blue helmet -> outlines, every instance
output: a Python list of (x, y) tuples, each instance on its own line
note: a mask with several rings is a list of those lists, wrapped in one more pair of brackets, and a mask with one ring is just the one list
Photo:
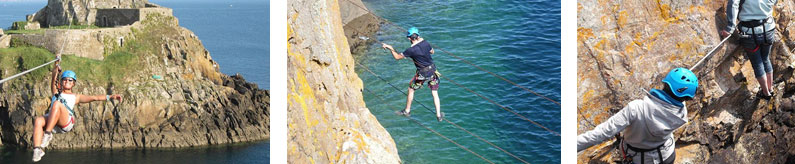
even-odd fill
[(415, 34), (419, 35), (419, 31), (418, 28), (414, 27), (412, 27), (408, 29), (407, 33), (407, 37), (412, 36), (410, 35)]
[(661, 81), (667, 84), (673, 93), (677, 97), (689, 97), (694, 98), (695, 94), (698, 87), (698, 80), (696, 76), (693, 72), (688, 69), (679, 67), (681, 68), (676, 68), (670, 71), (666, 77)]
[(70, 70), (67, 70), (63, 72), (61, 78), (61, 79), (65, 78), (69, 77), (67, 78), (73, 78), (71, 79), (77, 80), (76, 75), (76, 73)]

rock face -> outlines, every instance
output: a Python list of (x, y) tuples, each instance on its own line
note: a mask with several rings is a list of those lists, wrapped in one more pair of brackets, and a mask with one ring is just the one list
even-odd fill
[(400, 163), (394, 141), (389, 134), (369, 111), (363, 100), (361, 91), (364, 86), (354, 70), (354, 61), (351, 55), (348, 42), (344, 34), (339, 2), (335, 1), (318, 0), (320, 1), (288, 1), (288, 45), (288, 125), (288, 162), (293, 163)]
[[(720, 42), (719, 31), (726, 26), (725, 0), (684, 2), (667, 0), (655, 1), (632, 0), (628, 1), (578, 1), (578, 132), (582, 133), (593, 128), (632, 100), (642, 98), (644, 89), (662, 88), (661, 80), (668, 71), (676, 67), (691, 67), (711, 49)], [(788, 1), (779, 1), (774, 14), (777, 23), (781, 42), (774, 45), (771, 60), (774, 67), (776, 95), (772, 100), (759, 99), (755, 95), (759, 87), (744, 51), (738, 47), (736, 36), (719, 48), (714, 56), (703, 65), (694, 69), (699, 79), (700, 88), (695, 99), (687, 103), (689, 122), (675, 132), (677, 163), (795, 163), (795, 132), (793, 94), (795, 90), (795, 80), (793, 76), (793, 57), (790, 50), (794, 44), (795, 31), (789, 30), (795, 26), (791, 20), (795, 15), (795, 3)], [(615, 140), (610, 140), (584, 151), (578, 157), (579, 163), (599, 163), (612, 162), (621, 158), (615, 148)]]
[(43, 8), (36, 13), (28, 16), (28, 21), (31, 22), (33, 21), (42, 23), (43, 27), (66, 25), (70, 22), (74, 22), (74, 24), (92, 24), (96, 20), (97, 10), (95, 9), (134, 9), (147, 7), (148, 0), (49, 0), (47, 6)]
[[(170, 15), (155, 12), (147, 15), (148, 18), (124, 30), (115, 31), (128, 38), (126, 42), (118, 42), (117, 38), (107, 38), (101, 42), (107, 58), (103, 61), (65, 55), (63, 69), (75, 69), (79, 81), (74, 89), (76, 93), (88, 95), (122, 94), (124, 102), (95, 102), (77, 105), (76, 111), (76, 123), (72, 132), (56, 135), (49, 148), (108, 148), (129, 147), (142, 148), (165, 147), (184, 147), (261, 140), (269, 138), (269, 92), (247, 82), (239, 75), (229, 76), (222, 74), (199, 39), (189, 30), (178, 26), (177, 19)], [(0, 136), (4, 145), (26, 148), (32, 147), (33, 119), (46, 113), (50, 102), (49, 83), (47, 76), (27, 75), (3, 84), (0, 89)], [(6, 77), (24, 70), (22, 65), (37, 65), (41, 63), (27, 63), (21, 58), (10, 63), (0, 63), (0, 65), (20, 65), (18, 70), (2, 70), (0, 77)], [(123, 69), (104, 77), (99, 75), (115, 69)], [(74, 40), (71, 46), (80, 47), (79, 40)], [(77, 32), (82, 30), (62, 30), (68, 33)], [(53, 67), (49, 66), (41, 69), (46, 72)], [(40, 54), (46, 56), (52, 60), (52, 54)], [(97, 64), (103, 69), (92, 69)]]
[(370, 13), (363, 3), (359, 0), (343, 0), (339, 1), (341, 16), (346, 38), (353, 54), (359, 54), (364, 53), (369, 45), (376, 41), (373, 37), (380, 28), (380, 24), (382, 21), (376, 16)]

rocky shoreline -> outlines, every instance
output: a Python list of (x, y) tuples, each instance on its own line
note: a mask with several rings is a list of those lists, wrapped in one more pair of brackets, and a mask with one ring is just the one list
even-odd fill
[[(152, 148), (185, 147), (265, 140), (269, 138), (269, 92), (246, 80), (240, 75), (227, 76), (219, 71), (219, 65), (215, 63), (198, 38), (189, 30), (179, 26), (178, 20), (168, 12), (140, 12), (142, 18), (138, 21), (127, 25), (94, 29), (65, 30), (70, 31), (104, 31), (104, 35), (113, 37), (91, 37), (83, 39), (95, 39), (99, 45), (85, 43), (80, 40), (67, 40), (66, 44), (78, 50), (83, 46), (102, 46), (101, 58), (82, 57), (78, 54), (65, 53), (63, 68), (76, 70), (79, 79), (75, 93), (90, 95), (119, 94), (125, 97), (123, 102), (95, 102), (79, 105), (76, 109), (75, 127), (72, 132), (57, 135), (48, 149), (98, 148)], [(0, 97), (0, 136), (3, 146), (31, 148), (33, 118), (43, 115), (50, 102), (48, 71), (53, 67), (48, 66), (23, 77), (1, 85), (0, 92), (7, 93)], [(34, 65), (25, 61), (39, 58), (53, 58), (53, 50), (35, 47), (36, 43), (28, 43), (34, 46), (8, 47), (9, 51), (18, 50), (23, 53), (30, 50), (51, 52), (42, 56), (21, 54), (17, 59), (0, 65), (21, 65), (16, 69), (5, 69), (0, 73), (0, 77), (6, 77), (26, 69), (23, 65)], [(11, 34), (3, 36), (20, 41), (30, 41), (21, 38), (29, 38), (37, 34)], [(171, 11), (144, 1), (152, 11)], [(44, 34), (61, 30), (41, 27)], [(78, 32), (61, 34), (66, 38), (82, 34)], [(48, 43), (62, 41), (42, 35), (41, 40), (54, 39)], [(69, 15), (62, 13), (45, 12), (49, 15)], [(103, 0), (94, 0), (93, 4), (102, 4)], [(75, 11), (51, 9), (47, 11)], [(44, 18), (59, 20), (46, 16), (38, 15)]]

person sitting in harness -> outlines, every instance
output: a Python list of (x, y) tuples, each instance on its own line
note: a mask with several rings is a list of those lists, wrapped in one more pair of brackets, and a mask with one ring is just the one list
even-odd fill
[[(773, 43), (778, 42), (776, 34), (776, 23), (772, 16), (773, 8), (778, 0), (729, 0), (728, 3), (726, 13), (728, 21), (728, 25), (725, 30), (721, 31), (721, 37), (725, 38), (738, 29), (740, 36), (740, 44), (745, 49), (747, 57), (750, 59), (754, 72), (756, 78), (761, 88), (757, 94), (763, 98), (770, 98), (773, 94), (773, 69), (769, 57)], [(737, 24), (736, 21), (739, 17), (740, 28), (736, 28)]]
[(382, 48), (390, 50), (393, 57), (397, 60), (403, 59), (409, 56), (413, 60), (416, 68), (416, 72), (409, 84), (406, 108), (400, 111), (397, 111), (396, 114), (410, 117), (411, 104), (413, 100), (414, 91), (422, 88), (423, 83), (427, 81), (432, 94), (436, 110), (436, 116), (438, 121), (442, 120), (444, 116), (440, 109), (440, 100), (438, 94), (440, 72), (439, 74), (431, 56), (434, 52), (434, 51), (430, 44), (419, 36), (418, 28), (414, 27), (408, 28), (407, 37), (411, 44), (411, 47), (406, 49), (403, 53), (398, 53), (392, 46), (382, 42)]
[[(46, 154), (42, 149), (47, 147), (53, 138), (53, 132), (58, 133), (63, 133), (71, 131), (75, 123), (75, 112), (76, 104), (81, 103), (88, 103), (94, 101), (103, 101), (113, 99), (122, 100), (121, 95), (100, 95), (92, 96), (76, 94), (71, 92), (77, 81), (76, 73), (70, 70), (64, 71), (60, 77), (60, 84), (57, 80), (58, 75), (61, 71), (59, 64), (61, 60), (56, 60), (52, 73), (51, 84), (51, 90), (54, 95), (48, 113), (43, 116), (36, 117), (34, 122), (33, 141), (33, 162), (38, 162)], [(57, 56), (60, 59), (60, 55)]]
[(688, 122), (686, 105), (684, 101), (692, 100), (698, 87), (698, 80), (695, 74), (685, 68), (675, 68), (669, 72), (662, 81), (665, 85), (663, 90), (653, 89), (641, 100), (635, 100), (631, 102), (620, 111), (593, 129), (577, 136), (577, 152), (581, 151), (608, 139), (623, 131), (623, 138), (619, 142), (619, 147), (625, 163), (673, 163), (675, 159), (675, 148), (673, 131)]

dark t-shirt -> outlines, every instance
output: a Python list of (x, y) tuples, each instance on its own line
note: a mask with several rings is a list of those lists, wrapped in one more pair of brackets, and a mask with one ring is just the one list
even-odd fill
[(430, 44), (426, 41), (424, 40), (415, 45), (409, 48), (408, 48), (402, 53), (404, 57), (409, 57), (413, 59), (411, 60), (414, 60), (415, 65), (418, 70), (424, 67), (430, 66), (433, 62), (430, 51), (432, 48)]

